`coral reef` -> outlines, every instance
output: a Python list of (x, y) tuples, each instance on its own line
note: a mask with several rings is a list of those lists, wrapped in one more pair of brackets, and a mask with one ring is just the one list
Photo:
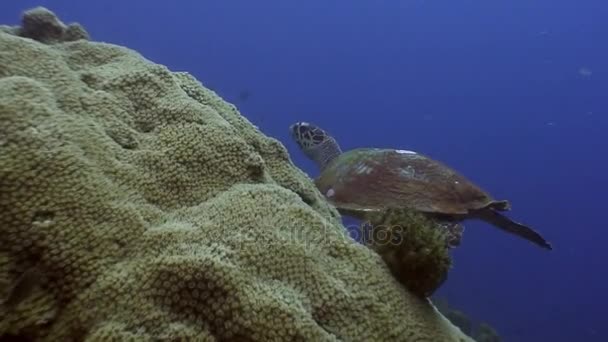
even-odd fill
[(366, 218), (370, 223), (362, 225), (364, 243), (378, 253), (382, 257), (397, 280), (413, 293), (422, 297), (430, 297), (445, 281), (452, 263), (446, 238), (446, 230), (436, 228), (436, 223), (417, 212), (405, 210), (388, 210), (378, 214), (368, 214)]
[(293, 165), (283, 145), (261, 133), (234, 108), (187, 73), (173, 72), (124, 47), (88, 41), (86, 31), (76, 24), (66, 26), (45, 8), (25, 12), (21, 28), (0, 28), (0, 224), (0, 335), (50, 341), (112, 340), (285, 341), (470, 341), (426, 300), (411, 294), (396, 282), (378, 254), (347, 237), (337, 212), (326, 203), (307, 176)]
[(489, 325), (485, 323), (481, 323), (477, 328), (474, 333), (473, 335), (475, 339), (475, 341), (480, 342), (499, 342), (502, 340), (501, 339), (497, 332)]
[(444, 298), (433, 298), (433, 302), (441, 313), (464, 333), (473, 337), (476, 342), (500, 342), (501, 339), (496, 330), (486, 323), (482, 322), (474, 322), (468, 315), (461, 311), (450, 307), (447, 300)]
[(21, 37), (30, 38), (48, 44), (79, 40), (80, 39), (89, 39), (89, 35), (83, 27), (77, 23), (65, 24), (56, 17), (54, 13), (43, 7), (37, 7), (24, 13), (22, 20), (22, 26), (11, 27), (5, 26), (1, 26), (0, 31), (8, 32)]
[(446, 318), (458, 327), (466, 334), (470, 336), (473, 332), (473, 324), (470, 318), (466, 314), (461, 311), (453, 309), (446, 313), (445, 314)]

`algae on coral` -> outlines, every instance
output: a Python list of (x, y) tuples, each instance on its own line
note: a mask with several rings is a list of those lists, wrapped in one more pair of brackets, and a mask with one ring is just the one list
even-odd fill
[(446, 281), (452, 262), (446, 237), (447, 233), (442, 229), (436, 229), (436, 222), (413, 210), (399, 209), (388, 209), (379, 213), (366, 213), (367, 222), (360, 227), (369, 231), (364, 233), (364, 243), (378, 253), (383, 259), (397, 280), (405, 286), (410, 292), (421, 297), (429, 297)]
[[(334, 209), (328, 206), (306, 175), (292, 164), (283, 145), (263, 134), (229, 105), (187, 73), (175, 73), (126, 48), (87, 40), (86, 32), (79, 26), (62, 24), (50, 11), (40, 8), (25, 13), (22, 28), (0, 29), (0, 243), (2, 294), (25, 270), (35, 267), (44, 280), (37, 292), (0, 315), (0, 334), (52, 341), (118, 339), (174, 339), (262, 341), (359, 341), (459, 341), (468, 339), (429, 304), (404, 290), (393, 278), (378, 255), (348, 238)], [(35, 30), (51, 28), (52, 35)]]

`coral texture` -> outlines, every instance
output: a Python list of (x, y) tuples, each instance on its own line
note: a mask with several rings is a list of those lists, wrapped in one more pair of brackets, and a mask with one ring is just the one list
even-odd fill
[(370, 222), (361, 226), (363, 231), (364, 243), (378, 253), (385, 261), (395, 278), (414, 294), (423, 297), (429, 297), (445, 282), (452, 264), (446, 237), (448, 233), (445, 229), (438, 229), (437, 223), (417, 212), (403, 209), (401, 210), (385, 210), (384, 212), (368, 214), (366, 218)]
[(449, 320), (455, 325), (460, 328), (461, 331), (468, 335), (473, 337), (476, 342), (499, 342), (502, 340), (495, 329), (487, 323), (474, 321), (468, 315), (461, 311), (450, 307), (446, 298), (433, 298), (433, 302), (438, 310)]
[(308, 177), (293, 165), (283, 145), (264, 135), (234, 108), (186, 73), (172, 72), (124, 47), (88, 41), (85, 29), (75, 24), (66, 26), (47, 10), (39, 8), (25, 13), (21, 27), (0, 29), (0, 256), (0, 334), (52, 341), (108, 340), (293, 341), (469, 341), (428, 302), (408, 293), (392, 276), (379, 255), (352, 240), (345, 234), (336, 211), (327, 205)]

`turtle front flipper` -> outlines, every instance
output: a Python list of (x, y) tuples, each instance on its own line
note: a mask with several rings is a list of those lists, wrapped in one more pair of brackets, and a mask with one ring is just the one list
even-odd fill
[(473, 216), (491, 224), (498, 228), (507, 232), (518, 236), (532, 242), (541, 247), (552, 251), (552, 245), (536, 231), (522, 224), (518, 223), (490, 208), (485, 208), (474, 213)]

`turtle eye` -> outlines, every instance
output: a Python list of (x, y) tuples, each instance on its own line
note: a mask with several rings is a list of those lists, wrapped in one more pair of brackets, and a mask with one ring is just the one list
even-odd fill
[(301, 124), (297, 126), (298, 133), (303, 136), (307, 136), (311, 135), (315, 128), (307, 124)]
[(307, 133), (306, 132), (310, 130), (308, 126), (302, 123), (295, 123), (297, 124), (293, 124), (290, 128), (291, 132), (294, 136), (299, 137), (300, 137)]

